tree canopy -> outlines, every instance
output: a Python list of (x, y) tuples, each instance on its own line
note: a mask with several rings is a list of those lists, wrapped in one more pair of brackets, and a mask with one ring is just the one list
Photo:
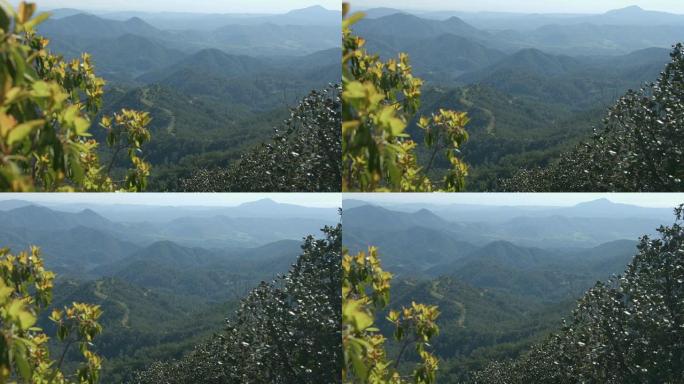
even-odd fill
[[(394, 327), (394, 340), (401, 344), (400, 351), (394, 360), (390, 359), (385, 349), (386, 340), (375, 323), (376, 314), (388, 307), (392, 274), (382, 269), (377, 249), (371, 246), (367, 252), (350, 255), (345, 251), (342, 261), (343, 278), (342, 285), (342, 315), (344, 358), (345, 362), (341, 377), (344, 383), (400, 384), (405, 383), (426, 384), (435, 383), (438, 360), (429, 350), (429, 342), (440, 332), (436, 322), (439, 312), (437, 307), (414, 303), (398, 311), (390, 310), (387, 319)], [(415, 366), (409, 376), (403, 375), (401, 366), (406, 349), (412, 344), (420, 360)]]
[(560, 330), (517, 360), (494, 363), (479, 373), (474, 381), (480, 383), (548, 383), (571, 382), (628, 383), (670, 383), (681, 382), (684, 363), (684, 228), (682, 224), (684, 205), (675, 209), (676, 221), (673, 225), (659, 228), (659, 238), (642, 237), (638, 246), (638, 252), (624, 274), (605, 282), (600, 282), (590, 289), (578, 303), (570, 318)]
[[(397, 59), (391, 59), (386, 62), (381, 61), (378, 55), (369, 54), (364, 47), (366, 42), (363, 38), (354, 35), (351, 29), (352, 25), (364, 17), (363, 13), (356, 13), (347, 17), (350, 5), (344, 2), (342, 75), (343, 79), (342, 105), (342, 147), (343, 165), (342, 191), (430, 191), (440, 189), (447, 191), (459, 191), (464, 189), (467, 167), (459, 158), (461, 145), (467, 140), (468, 136), (464, 128), (468, 121), (468, 114), (442, 109), (428, 117), (419, 117), (418, 126), (425, 131), (425, 143), (431, 152), (430, 161), (425, 170), (419, 167), (416, 152), (417, 143), (412, 140), (406, 130), (409, 121), (416, 116), (420, 103), (422, 80), (413, 75), (408, 55), (401, 53)], [(452, 166), (438, 184), (427, 177), (435, 157), (439, 151), (443, 151)]]
[(287, 274), (269, 283), (263, 282), (243, 300), (235, 316), (228, 319), (226, 329), (179, 361), (160, 362), (137, 375), (136, 383), (186, 383), (190, 382), (221, 383), (339, 383), (342, 368), (341, 323), (341, 305), (340, 288), (342, 284), (340, 267), (342, 226), (324, 228), (325, 239), (316, 239), (311, 236), (305, 239), (300, 257)]
[(220, 192), (260, 191), (277, 192), (340, 192), (341, 168), (341, 138), (340, 133), (341, 115), (340, 86), (336, 85), (321, 91), (313, 91), (301, 101), (297, 107), (291, 110), (289, 119), (285, 121), (283, 129), (276, 130), (270, 142), (259, 145), (241, 156), (237, 162), (227, 168), (209, 169), (200, 169), (191, 177), (183, 181), (182, 189), (189, 192), (209, 191)]
[[(52, 301), (52, 292), (55, 274), (45, 269), (39, 248), (32, 246), (30, 250), (14, 255), (6, 248), (0, 250), (0, 383), (12, 382), (27, 383), (64, 383), (93, 384), (98, 382), (102, 359), (91, 350), (93, 339), (103, 330), (98, 321), (102, 313), (99, 307), (82, 303), (76, 303), (63, 309), (54, 309), (49, 317), (56, 327), (56, 338), (61, 344), (61, 357), (56, 361), (52, 359), (48, 344), (50, 337), (40, 328), (36, 326), (40, 313), (46, 309)], [(73, 374), (63, 372), (62, 365), (64, 358), (72, 345), (77, 345), (81, 354), (82, 363)]]
[(581, 144), (547, 167), (520, 171), (513, 177), (502, 182), (502, 190), (513, 191), (543, 192), (602, 191), (656, 192), (681, 191), (684, 187), (684, 44), (675, 45), (671, 54), (672, 61), (667, 65), (657, 81), (637, 91), (629, 90), (609, 111), (602, 130), (596, 131), (591, 141)]
[(121, 150), (126, 150), (132, 167), (120, 181), (108, 174), (112, 167), (103, 165), (97, 151), (101, 144), (92, 138), (91, 127), (92, 119), (101, 108), (105, 82), (96, 75), (88, 53), (68, 62), (48, 50), (49, 41), (35, 33), (35, 27), (47, 18), (47, 13), (33, 17), (37, 5), (21, 1), (17, 10), (6, 4), (0, 5), (0, 118), (0, 190), (9, 191), (111, 191), (115, 190), (138, 191), (145, 189), (150, 168), (140, 155), (144, 143), (150, 140), (150, 134), (146, 127), (150, 121), (149, 114), (125, 109), (111, 116), (104, 116), (99, 124), (107, 131), (107, 145), (114, 147), (116, 155)]

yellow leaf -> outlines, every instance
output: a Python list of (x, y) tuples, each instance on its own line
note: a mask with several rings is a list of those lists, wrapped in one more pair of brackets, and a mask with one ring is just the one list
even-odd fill
[(36, 7), (36, 3), (32, 3), (20, 2), (18, 10), (18, 16), (17, 14), (18, 19), (17, 21), (21, 24), (28, 22), (35, 11)]

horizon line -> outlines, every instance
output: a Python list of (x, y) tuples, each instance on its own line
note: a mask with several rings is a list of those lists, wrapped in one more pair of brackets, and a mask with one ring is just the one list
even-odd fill
[(257, 16), (272, 16), (285, 15), (291, 12), (314, 8), (322, 8), (327, 11), (334, 12), (339, 10), (326, 8), (325, 6), (319, 5), (310, 6), (299, 8), (294, 8), (284, 11), (279, 11), (271, 13), (267, 12), (213, 12), (215, 13), (208, 12), (180, 11), (158, 11), (158, 12), (146, 10), (124, 9), (119, 10), (109, 9), (95, 9), (66, 7), (50, 7), (38, 8), (38, 13), (45, 12), (52, 12), (58, 10), (72, 10), (79, 11), (83, 13), (103, 13), (107, 14), (114, 13), (139, 13), (155, 15), (156, 14), (181, 14), (202, 15), (206, 16), (211, 15), (233, 15), (238, 16), (242, 15)]
[[(142, 194), (103, 193), (94, 195), (87, 193), (65, 194), (19, 193), (7, 193), (0, 197), (0, 203), (8, 201), (18, 201), (40, 206), (53, 205), (59, 205), (86, 206), (90, 205), (101, 206), (121, 206), (171, 208), (175, 207), (192, 208), (230, 208), (266, 200), (270, 200), (280, 205), (292, 205), (303, 208), (337, 209), (341, 208), (342, 198), (323, 193), (307, 193), (306, 199), (298, 197), (288, 193), (232, 193), (228, 194), (214, 193), (151, 193)], [(203, 201), (196, 201), (202, 197)]]
[[(433, 198), (431, 202), (420, 198), (425, 194), (420, 193), (394, 198), (396, 194), (385, 195), (379, 194), (353, 194), (342, 197), (343, 203), (348, 200), (355, 200), (370, 204), (397, 205), (449, 206), (465, 206), (498, 208), (513, 207), (544, 208), (567, 208), (603, 200), (607, 200), (610, 204), (619, 205), (627, 205), (633, 207), (659, 209), (672, 209), (684, 203), (684, 193), (669, 193), (665, 194), (657, 193), (640, 193), (636, 194), (628, 193), (616, 195), (608, 193), (604, 196), (593, 193), (585, 199), (579, 200), (583, 197), (573, 193), (565, 196), (557, 196), (557, 194), (533, 193), (484, 193), (456, 194), (456, 196), (449, 196), (437, 194), (438, 198)], [(530, 202), (529, 195), (539, 195), (538, 199)], [(664, 197), (669, 197), (668, 202), (661, 202)], [(644, 200), (630, 200), (630, 195), (635, 198)], [(565, 204), (558, 200), (569, 200)], [(459, 195), (465, 198), (459, 202)], [(481, 201), (473, 201), (473, 197)], [(651, 197), (650, 201), (645, 199)], [(674, 200), (678, 201), (672, 204)]]
[(611, 12), (634, 8), (638, 8), (643, 11), (648, 12), (656, 12), (669, 14), (679, 16), (684, 16), (684, 13), (678, 13), (671, 11), (666, 11), (654, 9), (647, 9), (638, 5), (631, 5), (629, 6), (609, 9), (605, 11), (589, 12), (533, 12), (511, 11), (476, 10), (442, 9), (435, 9), (433, 10), (421, 8), (412, 8), (383, 6), (365, 7), (352, 7), (352, 14), (354, 11), (361, 12), (377, 9), (386, 9), (395, 10), (400, 12), (413, 13), (417, 15), (426, 14), (457, 12), (467, 14), (506, 14), (524, 16), (597, 16), (604, 15)]

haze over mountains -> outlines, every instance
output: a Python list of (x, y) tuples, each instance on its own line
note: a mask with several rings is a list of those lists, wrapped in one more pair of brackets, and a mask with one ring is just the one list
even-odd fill
[[(622, 273), (637, 253), (638, 239), (673, 221), (672, 209), (648, 208), (616, 203), (603, 199), (581, 203), (571, 207), (535, 206), (496, 206), (496, 197), (491, 196), (492, 205), (434, 204), (411, 202), (411, 198), (396, 199), (404, 203), (370, 203), (360, 199), (343, 201), (344, 243), (352, 255), (371, 246), (377, 247), (383, 268), (393, 273), (390, 308), (397, 308), (416, 302), (438, 306), (441, 314), (437, 321), (441, 331), (431, 349), (440, 359), (440, 381), (447, 383), (466, 382), (472, 373), (491, 361), (515, 357), (527, 350), (529, 346), (560, 326), (562, 318), (568, 316), (576, 299), (597, 282)], [(390, 348), (394, 357), (401, 346), (393, 344)]]
[[(578, 62), (590, 59), (583, 56), (618, 56), (649, 48), (660, 48), (667, 50), (682, 37), (684, 26), (684, 15), (678, 15), (645, 11), (637, 7), (610, 12), (604, 15), (581, 16), (525, 15), (509, 14), (510, 20), (519, 20), (519, 29), (506, 25), (506, 13), (490, 18), (491, 26), (474, 23), (488, 14), (474, 14), (451, 12), (429, 13), (409, 13), (404, 11), (388, 9), (372, 9), (364, 11), (368, 16), (354, 27), (355, 32), (368, 39), (370, 47), (384, 55), (389, 55), (401, 50), (410, 53), (421, 45), (425, 53), (432, 44), (435, 61), (441, 56), (461, 55), (464, 60), (470, 59), (470, 65), (479, 64), (478, 69), (484, 69), (500, 59), (523, 49), (537, 49), (552, 55), (567, 55), (582, 58)], [(423, 62), (427, 55), (422, 55), (412, 60), (417, 70), (422, 71)], [(451, 70), (466, 72), (474, 69), (466, 66), (452, 66)], [(540, 20), (540, 25), (535, 26), (526, 20), (529, 16)], [(651, 60), (661, 62), (668, 56), (652, 55)], [(476, 51), (484, 56), (477, 61)], [(551, 71), (563, 66), (553, 65)], [(443, 53), (438, 56), (440, 46)], [(430, 17), (439, 14), (440, 18)], [(537, 68), (529, 68), (532, 72)]]
[[(467, 205), (430, 205), (417, 203), (402, 205), (376, 206), (357, 200), (344, 200), (345, 244), (353, 251), (363, 250), (369, 245), (375, 245), (387, 252), (383, 260), (390, 270), (409, 273), (414, 276), (418, 273), (435, 277), (469, 260), (482, 262), (484, 256), (498, 255), (506, 259), (500, 259), (497, 268), (512, 262), (540, 264), (582, 260), (577, 266), (586, 267), (585, 253), (594, 254), (595, 249), (612, 248), (611, 243), (624, 252), (623, 241), (631, 242), (633, 246), (640, 235), (653, 233), (664, 222), (672, 219), (672, 209), (637, 207), (600, 200), (579, 204), (573, 207), (506, 207)], [(619, 272), (633, 252), (626, 252), (614, 272)], [(606, 252), (603, 256), (612, 258), (611, 252)], [(602, 263), (607, 260), (598, 259), (591, 262)]]
[[(365, 9), (366, 17), (353, 26), (354, 33), (366, 39), (368, 49), (385, 59), (407, 52), (415, 74), (427, 81), (420, 110), (424, 116), (443, 108), (468, 112), (472, 121), (466, 126), (471, 138), (463, 149), (463, 158), (472, 167), (467, 186), (472, 191), (496, 190), (499, 179), (509, 177), (515, 169), (545, 165), (564, 150), (589, 137), (593, 128), (600, 128), (606, 109), (629, 89), (637, 89), (646, 83), (655, 81), (669, 60), (671, 47), (684, 39), (684, 15), (647, 11), (636, 6), (595, 15), (576, 15), (405, 11), (387, 8)], [(411, 136), (420, 142), (423, 132), (414, 125), (410, 129)], [(437, 167), (444, 169), (449, 164), (446, 158), (437, 158)], [(418, 157), (424, 164), (427, 154)]]
[[(340, 83), (339, 37), (341, 20), (338, 12), (315, 6), (278, 15), (250, 15), (134, 12), (94, 13), (73, 9), (57, 9), (52, 11), (53, 16), (38, 26), (38, 32), (50, 39), (49, 49), (70, 58), (90, 53), (98, 75), (103, 77), (109, 82), (102, 113), (111, 113), (124, 108), (148, 111), (151, 115), (152, 142), (145, 147), (146, 157), (152, 164), (151, 190), (179, 190), (179, 179), (190, 176), (197, 168), (225, 167), (247, 150), (271, 137), (274, 128), (289, 116), (288, 109), (295, 106), (312, 90), (322, 90), (332, 83)], [(101, 131), (97, 125), (92, 131)]]
[[(218, 28), (229, 24), (248, 25), (264, 24), (268, 23), (278, 25), (309, 25), (332, 26), (342, 24), (339, 11), (327, 9), (321, 6), (317, 5), (299, 9), (295, 9), (283, 14), (236, 13), (174, 12), (108, 11), (86, 11), (88, 13), (114, 20), (126, 20), (136, 17), (144, 20), (157, 28), (173, 30), (204, 29), (208, 30)], [(55, 20), (75, 15), (85, 11), (68, 8), (58, 8), (49, 10)]]
[(336, 224), (339, 220), (336, 208), (312, 208), (263, 199), (231, 207), (167, 206), (59, 203), (36, 204), (29, 200), (0, 200), (0, 244), (17, 253), (33, 245), (40, 246), (47, 268), (57, 273), (54, 305), (58, 307), (78, 301), (101, 305), (104, 311), (102, 322), (106, 329), (96, 348), (106, 359), (103, 377), (107, 383), (121, 382), (125, 378), (130, 379), (134, 369), (144, 367), (154, 360), (180, 357), (206, 336), (220, 329), (223, 320), (249, 290), (287, 270), (301, 252), (302, 239), (309, 235), (317, 235), (324, 226)]
[(684, 25), (684, 15), (668, 12), (647, 10), (637, 5), (632, 5), (623, 8), (611, 10), (601, 14), (574, 13), (552, 13), (494, 12), (489, 11), (473, 12), (463, 12), (446, 10), (440, 11), (420, 11), (414, 10), (410, 11), (393, 8), (371, 8), (363, 9), (368, 18), (377, 18), (398, 13), (414, 14), (429, 19), (442, 20), (454, 17), (458, 17), (479, 28), (488, 29), (511, 29), (528, 30), (551, 24), (568, 25), (584, 23), (602, 25), (643, 25), (647, 26), (670, 25)]
[(191, 50), (213, 47), (222, 48), (230, 53), (249, 53), (253, 55), (268, 55), (289, 53), (298, 56), (324, 49), (338, 46), (337, 37), (341, 23), (339, 12), (317, 6), (278, 15), (234, 15), (228, 14), (120, 12), (112, 13), (94, 13), (72, 9), (58, 9), (50, 11), (53, 17), (39, 27), (40, 32), (64, 42), (68, 41), (75, 48), (85, 48), (88, 42), (105, 38), (115, 38), (129, 34), (169, 46), (181, 47)]

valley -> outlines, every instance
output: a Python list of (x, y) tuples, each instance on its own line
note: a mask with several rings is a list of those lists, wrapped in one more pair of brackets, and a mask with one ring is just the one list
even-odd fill
[[(310, 91), (323, 89), (340, 82), (339, 41), (339, 13), (319, 6), (309, 8), (278, 14), (249, 17), (227, 14), (119, 12), (91, 12), (72, 9), (56, 9), (51, 11), (52, 16), (38, 27), (37, 32), (50, 40), (49, 50), (68, 59), (77, 58), (86, 53), (90, 55), (97, 74), (107, 81), (105, 99), (98, 118), (124, 108), (148, 111), (152, 119), (150, 128), (153, 139), (145, 148), (145, 158), (152, 166), (149, 191), (177, 191), (182, 189), (182, 180), (190, 178), (201, 170), (226, 168), (239, 160), (240, 156), (258, 145), (269, 141), (275, 129), (281, 127), (292, 111)], [(125, 159), (117, 158), (114, 163), (113, 173), (120, 176), (127, 165)], [(105, 132), (94, 122), (92, 131), (98, 139), (104, 139)], [(102, 147), (102, 155), (108, 162), (114, 152)]]
[[(669, 60), (673, 45), (680, 42), (684, 26), (684, 16), (632, 7), (593, 15), (530, 14), (444, 11), (436, 12), (387, 8), (364, 8), (362, 3), (352, 10), (364, 12), (365, 17), (352, 26), (353, 33), (366, 40), (365, 48), (385, 61), (401, 53), (407, 53), (415, 75), (425, 80), (418, 116), (427, 116), (442, 109), (467, 112), (471, 122), (465, 127), (470, 137), (461, 150), (463, 159), (470, 167), (466, 188), (471, 191), (496, 191), (504, 188), (500, 181), (511, 177), (519, 170), (546, 166), (580, 143), (590, 139), (595, 128), (600, 130), (611, 106), (630, 89), (637, 89), (656, 80)], [(450, 167), (449, 160), (441, 153), (429, 171), (429, 178), (440, 179)], [(418, 126), (416, 117), (406, 130), (415, 141), (422, 144), (424, 133)], [(430, 161), (430, 151), (418, 145), (419, 165), (425, 167)]]
[[(577, 300), (598, 281), (604, 281), (623, 273), (637, 252), (638, 239), (643, 235), (655, 236), (657, 228), (673, 214), (666, 208), (649, 208), (616, 203), (603, 199), (568, 206), (500, 205), (491, 197), (492, 204), (458, 204), (458, 198), (445, 197), (432, 203), (413, 202), (400, 196), (364, 200), (361, 194), (345, 200), (343, 218), (345, 226), (344, 245), (353, 256), (371, 246), (377, 247), (384, 269), (393, 274), (389, 308), (410, 307), (414, 302), (438, 306), (440, 315), (437, 321), (440, 331), (431, 344), (431, 350), (439, 360), (439, 380), (447, 383), (472, 382), (474, 373), (485, 368), (491, 362), (517, 358), (562, 326), (562, 319), (570, 316)], [(378, 324), (385, 335), (391, 335), (395, 327), (379, 319)], [(388, 346), (390, 358), (395, 359), (401, 344), (393, 341)], [(414, 352), (406, 353), (406, 367), (420, 360)]]
[[(262, 282), (272, 280), (289, 269), (301, 252), (302, 238), (319, 233), (325, 225), (334, 225), (339, 220), (335, 209), (298, 206), (264, 199), (226, 207), (95, 204), (35, 202), (28, 200), (0, 200), (0, 245), (18, 251), (38, 244), (47, 267), (57, 273), (52, 305), (38, 323), (49, 332), (55, 332), (55, 326), (47, 317), (52, 308), (62, 308), (76, 302), (96, 304), (104, 311), (100, 321), (104, 329), (92, 350), (104, 358), (101, 383), (133, 382), (135, 372), (149, 368), (153, 362), (183, 358), (196, 346), (222, 330), (227, 318), (231, 318), (245, 296)], [(78, 349), (72, 349), (66, 356), (64, 368), (75, 369), (79, 356)]]

